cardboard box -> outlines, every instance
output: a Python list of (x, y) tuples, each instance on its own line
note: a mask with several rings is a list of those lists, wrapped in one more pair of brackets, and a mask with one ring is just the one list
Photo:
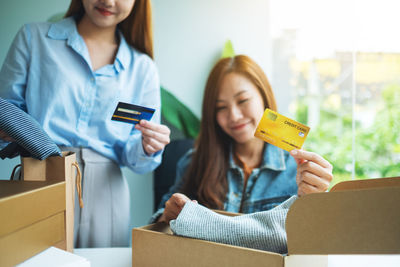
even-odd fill
[(74, 225), (74, 207), (75, 201), (76, 167), (74, 166), (76, 162), (76, 153), (68, 151), (62, 151), (62, 157), (54, 156), (43, 160), (39, 160), (29, 157), (21, 157), (21, 167), (22, 179), (25, 181), (65, 181), (66, 183), (65, 189), (66, 203), (66, 233), (67, 237), (64, 242), (57, 245), (57, 247), (73, 253)]
[(330, 192), (307, 195), (300, 198), (293, 204), (288, 213), (286, 225), (288, 244), (288, 256), (275, 253), (176, 236), (172, 235), (168, 225), (159, 223), (133, 229), (132, 234), (132, 266), (267, 266), (271, 267), (310, 266), (327, 266), (328, 259), (333, 255), (354, 254), (400, 254), (400, 177), (395, 178), (365, 181), (353, 181), (337, 187)]
[(66, 182), (48, 181), (39, 182), (25, 181), (0, 181), (0, 266), (13, 266), (52, 246), (65, 244), (66, 234), (65, 222), (66, 220)]

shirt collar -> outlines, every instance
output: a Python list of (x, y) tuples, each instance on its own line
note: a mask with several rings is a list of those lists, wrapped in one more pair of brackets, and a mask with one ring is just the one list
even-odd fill
[[(83, 48), (76, 41), (81, 38), (77, 30), (76, 20), (72, 17), (69, 17), (52, 24), (49, 29), (48, 33), (48, 37), (57, 40), (68, 40), (68, 44), (75, 48), (77, 51), (82, 52)], [(115, 69), (118, 72), (127, 68), (131, 59), (130, 52), (130, 45), (126, 41), (122, 33), (119, 30), (118, 32), (120, 43), (114, 64)]]
[[(273, 170), (278, 171), (282, 171), (286, 169), (285, 157), (284, 152), (283, 150), (273, 145), (267, 144), (265, 146), (262, 163), (261, 164), (260, 169), (264, 168)], [(233, 145), (231, 145), (230, 148), (229, 158), (229, 162), (230, 168), (239, 168), (237, 164), (234, 162), (233, 155)]]
[(57, 40), (63, 40), (68, 39), (74, 35), (74, 34), (78, 34), (76, 27), (76, 23), (74, 18), (72, 17), (68, 17), (52, 24), (51, 25), (50, 27), (47, 35), (51, 38)]
[(118, 71), (126, 69), (128, 66), (132, 56), (131, 55), (131, 47), (127, 42), (124, 37), (121, 31), (118, 31), (120, 42), (118, 50), (115, 61), (115, 66), (117, 70)]
[(72, 17), (68, 17), (52, 24), (51, 25), (47, 34), (48, 37), (55, 40), (66, 40), (68, 46), (69, 46), (84, 58), (90, 66), (90, 57), (87, 49), (83, 39), (79, 34), (77, 29), (76, 20)]
[(264, 151), (264, 156), (263, 161), (260, 167), (261, 168), (268, 168), (272, 170), (281, 171), (285, 170), (286, 168), (284, 151), (281, 149), (275, 146), (270, 144), (266, 144), (266, 147)]

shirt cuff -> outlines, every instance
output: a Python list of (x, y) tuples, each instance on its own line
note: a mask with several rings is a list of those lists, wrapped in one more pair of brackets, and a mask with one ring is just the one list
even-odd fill
[(149, 223), (151, 223), (149, 224), (156, 223), (157, 221), (162, 215), (165, 209), (163, 208), (159, 209), (151, 216)]
[(154, 153), (150, 155), (147, 154), (144, 149), (143, 146), (142, 142), (140, 142), (140, 144), (138, 148), (139, 151), (138, 151), (141, 159), (154, 158), (156, 157), (163, 152), (163, 149)]

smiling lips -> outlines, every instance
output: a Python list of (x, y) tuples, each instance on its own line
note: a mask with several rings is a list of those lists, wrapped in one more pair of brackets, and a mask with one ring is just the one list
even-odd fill
[(237, 125), (231, 127), (231, 129), (235, 131), (243, 129), (247, 124), (248, 123), (245, 123)]
[(113, 13), (106, 9), (99, 7), (96, 8), (98, 12), (102, 14), (104, 16), (108, 16), (113, 15)]

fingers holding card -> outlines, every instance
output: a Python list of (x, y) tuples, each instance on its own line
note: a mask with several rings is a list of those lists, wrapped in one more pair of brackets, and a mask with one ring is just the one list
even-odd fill
[(152, 154), (163, 149), (170, 141), (170, 130), (167, 126), (143, 120), (135, 126), (136, 129), (142, 132), (142, 139), (143, 147), (147, 154)]
[(169, 137), (170, 133), (170, 129), (167, 126), (144, 120), (143, 119), (140, 123), (135, 126), (136, 129), (141, 131), (144, 139), (150, 143), (154, 145), (157, 143), (167, 144), (170, 140)]
[(163, 149), (170, 141), (169, 137), (170, 131), (167, 126), (156, 123), (150, 121), (153, 116), (155, 110), (154, 109), (136, 105), (120, 102), (119, 102), (111, 118), (113, 120), (122, 122), (127, 123), (134, 124), (136, 129), (142, 132), (142, 142), (143, 148), (147, 155), (151, 155)]
[(163, 149), (170, 141), (170, 130), (167, 126), (155, 123), (150, 121), (155, 111), (155, 109), (145, 107), (121, 102), (119, 102), (113, 114), (111, 119), (117, 121), (127, 123), (134, 124), (136, 129), (142, 132), (142, 142), (143, 148), (147, 155), (151, 155)]

